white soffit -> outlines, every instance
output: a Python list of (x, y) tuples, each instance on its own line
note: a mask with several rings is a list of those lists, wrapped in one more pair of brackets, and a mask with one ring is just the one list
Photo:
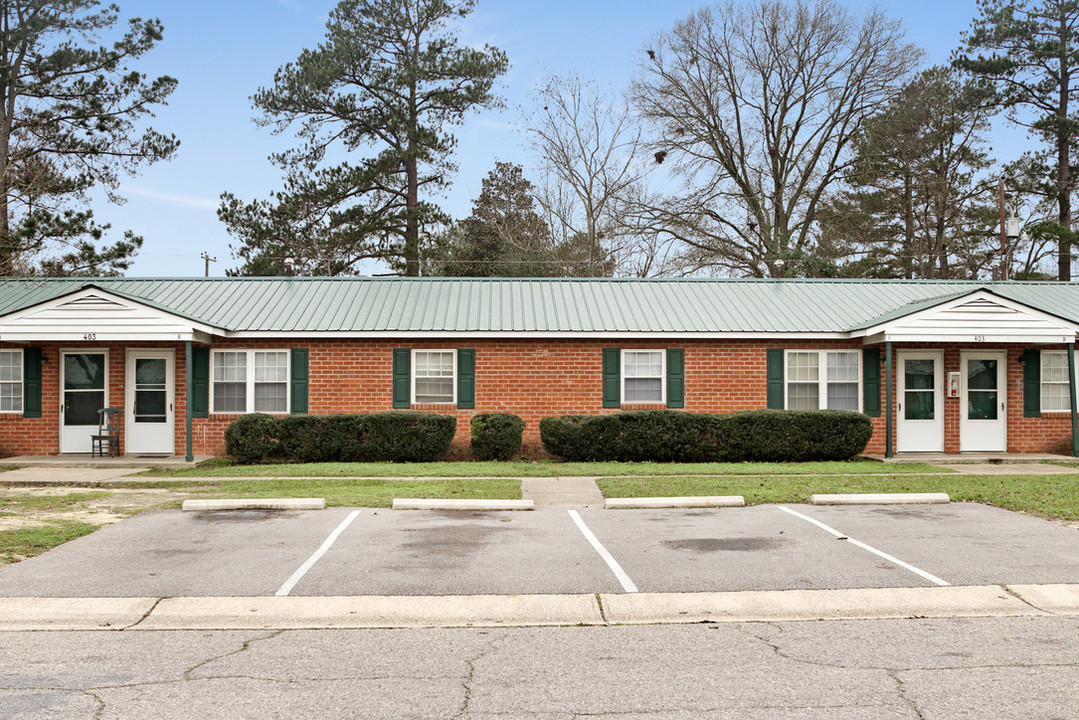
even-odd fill
[(1023, 343), (1054, 344), (1074, 342), (1079, 331), (1079, 325), (1011, 300), (981, 290), (915, 313), (855, 332), (856, 337), (878, 336), (873, 340), (900, 342), (992, 343)]
[(212, 335), (222, 335), (220, 330), (112, 294), (96, 288), (85, 289), (27, 308), (0, 318), (0, 342), (72, 341), (106, 342), (111, 341), (204, 341)]

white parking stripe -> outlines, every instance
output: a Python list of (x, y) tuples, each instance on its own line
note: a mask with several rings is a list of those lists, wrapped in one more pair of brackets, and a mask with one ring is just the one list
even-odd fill
[(569, 514), (585, 537), (610, 568), (626, 592), (635, 594), (639, 590), (626, 573), (585, 524), (576, 510), (568, 510)]
[(287, 596), (295, 586), (302, 578), (330, 548), (339, 536), (355, 518), (360, 514), (360, 510), (353, 510), (346, 518), (327, 538), (319, 549), (300, 566), (275, 594), (277, 596)]
[(833, 528), (805, 515), (780, 505), (779, 509), (809, 522), (830, 533), (840, 539), (845, 540), (886, 560), (910, 571), (940, 586), (949, 586), (950, 583), (879, 550), (843, 534)]

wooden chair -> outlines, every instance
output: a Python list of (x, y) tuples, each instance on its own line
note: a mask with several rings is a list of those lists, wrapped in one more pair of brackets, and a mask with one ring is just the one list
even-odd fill
[(92, 457), (99, 456), (104, 457), (106, 452), (111, 456), (120, 456), (120, 437), (119, 428), (122, 409), (116, 408), (103, 408), (98, 410), (99, 416), (99, 426), (98, 433), (91, 436), (92, 444)]

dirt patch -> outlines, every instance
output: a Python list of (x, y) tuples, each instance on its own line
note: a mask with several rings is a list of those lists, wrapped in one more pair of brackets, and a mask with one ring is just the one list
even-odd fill
[(99, 525), (111, 524), (146, 509), (163, 507), (175, 501), (187, 498), (190, 494), (167, 489), (96, 489), (66, 486), (42, 487), (7, 487), (0, 491), (0, 531), (48, 525), (62, 520), (84, 522)]

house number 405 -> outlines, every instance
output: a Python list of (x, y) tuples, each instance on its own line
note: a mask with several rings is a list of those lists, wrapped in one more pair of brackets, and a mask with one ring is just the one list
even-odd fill
[(84, 334), (83, 339), (88, 341), (92, 341), (96, 340), (96, 333), (88, 333)]

